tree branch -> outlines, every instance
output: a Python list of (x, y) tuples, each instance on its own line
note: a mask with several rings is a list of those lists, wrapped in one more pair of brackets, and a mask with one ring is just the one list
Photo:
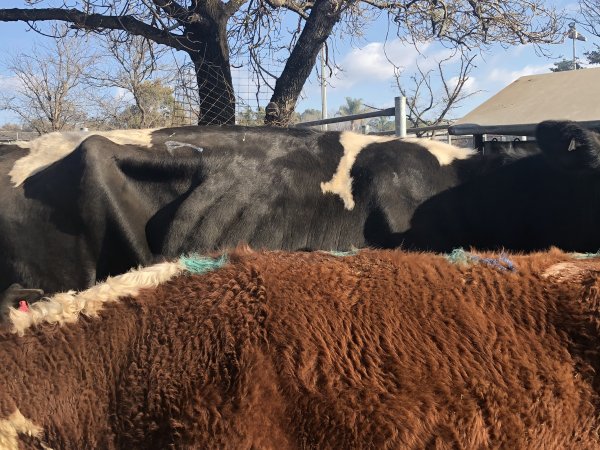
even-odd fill
[(165, 45), (181, 50), (187, 49), (183, 42), (185, 38), (158, 29), (141, 21), (130, 15), (120, 16), (109, 16), (98, 14), (88, 14), (76, 9), (45, 8), (31, 9), (14, 8), (12, 9), (0, 9), (0, 21), (6, 22), (23, 21), (29, 22), (44, 21), (62, 21), (72, 23), (74, 28), (94, 31), (113, 30), (124, 30), (131, 34), (145, 37), (157, 43)]
[(280, 0), (264, 0), (266, 4), (275, 9), (279, 8), (283, 8), (288, 10), (297, 14), (302, 18), (307, 19), (310, 15), (306, 12), (313, 7), (314, 3), (312, 2), (305, 2), (301, 5), (296, 4), (292, 1)]
[(208, 26), (209, 22), (198, 13), (192, 12), (186, 8), (185, 8), (173, 0), (152, 0), (152, 3), (162, 10), (171, 18), (177, 22), (181, 26), (192, 24), (196, 24), (202, 26)]
[(188, 10), (173, 0), (152, 0), (155, 5), (160, 8), (164, 11), (171, 17), (182, 22), (183, 23), (190, 14)]
[(228, 2), (224, 4), (224, 11), (227, 17), (230, 17), (237, 12), (246, 1), (247, 0), (229, 0)]

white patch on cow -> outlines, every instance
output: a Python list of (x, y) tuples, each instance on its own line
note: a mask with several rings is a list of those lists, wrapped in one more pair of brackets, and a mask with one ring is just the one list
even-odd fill
[(56, 132), (43, 135), (31, 141), (15, 143), (20, 147), (29, 149), (29, 154), (16, 161), (9, 174), (14, 185), (19, 186), (29, 177), (71, 153), (87, 138), (94, 135), (102, 136), (120, 145), (137, 145), (150, 148), (152, 144), (152, 133), (158, 129), (145, 129), (139, 130), (86, 131)]
[(344, 207), (349, 210), (353, 209), (355, 204), (352, 193), (352, 183), (353, 179), (350, 175), (352, 167), (357, 157), (361, 150), (371, 144), (376, 143), (385, 142), (396, 139), (395, 137), (376, 136), (368, 135), (362, 135), (350, 132), (342, 132), (340, 136), (340, 143), (344, 149), (344, 153), (339, 163), (336, 171), (331, 180), (320, 184), (323, 194), (329, 193), (338, 194), (344, 203)]
[(9, 314), (12, 325), (12, 332), (22, 334), (31, 326), (41, 323), (56, 323), (60, 324), (75, 322), (81, 313), (88, 316), (96, 316), (106, 303), (117, 301), (121, 298), (137, 295), (141, 289), (154, 288), (161, 284), (182, 273), (186, 270), (184, 265), (179, 262), (166, 262), (143, 268), (135, 269), (121, 275), (110, 277), (105, 281), (79, 293), (74, 291), (60, 293), (30, 305), (28, 313), (10, 307)]
[[(352, 183), (353, 179), (350, 175), (352, 167), (359, 153), (366, 147), (371, 144), (391, 141), (401, 138), (393, 137), (366, 135), (362, 135), (350, 132), (342, 132), (340, 136), (340, 142), (344, 149), (344, 153), (338, 165), (336, 172), (330, 181), (321, 183), (321, 189), (323, 193), (333, 193), (339, 195), (343, 201), (345, 209), (352, 210), (355, 204), (352, 194)], [(403, 138), (402, 141), (416, 144), (428, 151), (437, 158), (441, 166), (451, 164), (454, 159), (466, 159), (474, 155), (476, 151), (457, 147), (446, 143), (428, 139), (414, 138)]]
[(461, 160), (467, 159), (476, 154), (476, 150), (462, 148), (443, 142), (430, 139), (418, 138), (404, 138), (402, 141), (416, 144), (423, 147), (438, 159), (440, 166), (449, 165), (456, 159)]
[[(39, 438), (43, 432), (42, 428), (36, 425), (30, 420), (23, 416), (21, 412), (18, 409), (5, 419), (0, 419), (0, 449), (7, 450), (17, 450), (20, 448), (19, 444), (18, 435), (21, 434)], [(46, 449), (51, 450), (43, 444), (41, 445)]]

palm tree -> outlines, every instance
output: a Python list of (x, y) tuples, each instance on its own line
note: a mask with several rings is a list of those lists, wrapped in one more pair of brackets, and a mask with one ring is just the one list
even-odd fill
[[(355, 99), (350, 97), (346, 97), (346, 104), (341, 106), (338, 110), (338, 115), (342, 116), (353, 115), (358, 114), (364, 111), (363, 103), (363, 99)], [(355, 123), (354, 119), (351, 123), (351, 129), (354, 130), (355, 128)], [(361, 121), (358, 123), (362, 123), (362, 119)]]
[(374, 128), (378, 131), (380, 132), (394, 130), (394, 125), (395, 127), (394, 121), (382, 116), (383, 117), (379, 117), (372, 119), (369, 123), (369, 125)]

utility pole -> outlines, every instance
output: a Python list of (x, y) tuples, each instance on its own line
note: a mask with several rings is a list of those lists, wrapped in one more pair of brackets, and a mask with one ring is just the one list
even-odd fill
[[(325, 73), (326, 66), (325, 59), (326, 55), (325, 52), (325, 43), (321, 50), (321, 90), (322, 110), (321, 119), (328, 119), (327, 108), (326, 82)], [(325, 123), (322, 127), (323, 131), (327, 131), (328, 127)]]
[(577, 70), (576, 51), (575, 40), (586, 41), (586, 37), (577, 32), (576, 27), (576, 23), (572, 21), (569, 25), (569, 30), (566, 36), (572, 39), (573, 57), (573, 70)]

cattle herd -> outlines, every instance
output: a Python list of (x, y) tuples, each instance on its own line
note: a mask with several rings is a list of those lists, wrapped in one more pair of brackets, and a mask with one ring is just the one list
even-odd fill
[(263, 448), (455, 448), (600, 449), (600, 345), (600, 203), (600, 135), (573, 122), (547, 121), (536, 127), (537, 151), (482, 154), (435, 141), (358, 135), (353, 133), (235, 127), (190, 127), (127, 131), (50, 133), (32, 141), (0, 146), (0, 449)]

